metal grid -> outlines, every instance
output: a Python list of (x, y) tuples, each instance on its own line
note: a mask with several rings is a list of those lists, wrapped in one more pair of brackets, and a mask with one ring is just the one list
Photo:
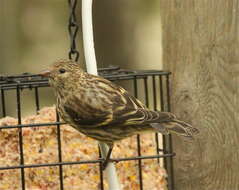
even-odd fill
[[(19, 169), (21, 173), (21, 186), (23, 190), (25, 189), (25, 168), (45, 167), (58, 166), (59, 168), (59, 179), (60, 189), (64, 190), (63, 167), (64, 165), (85, 164), (99, 164), (100, 186), (101, 190), (104, 190), (103, 177), (103, 172), (101, 166), (103, 160), (99, 155), (99, 160), (84, 160), (73, 162), (64, 162), (62, 158), (61, 145), (61, 131), (60, 126), (65, 123), (60, 122), (58, 115), (56, 122), (50, 123), (28, 124), (22, 124), (22, 106), (21, 101), (23, 89), (28, 90), (34, 90), (35, 108), (36, 111), (40, 110), (40, 103), (39, 88), (49, 88), (48, 80), (44, 79), (37, 75), (33, 75), (25, 73), (25, 74), (13, 76), (0, 76), (1, 104), (1, 112), (0, 117), (5, 117), (8, 113), (8, 102), (6, 102), (6, 91), (16, 91), (16, 105), (18, 125), (10, 126), (0, 126), (0, 130), (5, 130), (15, 128), (19, 128), (19, 150), (20, 161), (19, 165), (11, 166), (0, 166), (0, 170), (8, 170)], [(151, 107), (156, 110), (158, 108), (163, 111), (170, 111), (170, 93), (169, 88), (170, 72), (153, 70), (149, 71), (134, 71), (122, 70), (117, 67), (110, 67), (112, 68), (99, 69), (100, 75), (114, 82), (125, 81), (133, 86), (132, 92), (136, 98), (143, 94), (144, 99), (142, 100), (148, 107), (150, 101), (152, 102)], [(58, 163), (32, 164), (28, 165), (24, 164), (24, 156), (23, 143), (22, 128), (29, 127), (37, 127), (46, 127), (57, 126), (58, 159)], [(155, 151), (155, 155), (149, 156), (145, 156), (141, 154), (140, 135), (137, 135), (137, 148), (138, 156), (126, 158), (117, 158), (113, 160), (116, 162), (138, 160), (138, 178), (140, 186), (140, 190), (143, 190), (142, 161), (144, 159), (157, 159), (162, 158), (163, 162), (168, 174), (168, 186), (169, 190), (174, 190), (173, 177), (173, 172), (172, 157), (175, 155), (172, 151), (171, 135), (163, 136), (163, 149), (159, 149), (159, 143), (158, 134), (155, 134), (155, 140), (156, 144)]]

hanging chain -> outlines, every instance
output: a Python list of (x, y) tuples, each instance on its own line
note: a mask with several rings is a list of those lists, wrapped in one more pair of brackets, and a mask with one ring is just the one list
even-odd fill
[(77, 4), (77, 0), (68, 0), (68, 2), (70, 10), (70, 14), (68, 26), (68, 29), (70, 37), (70, 44), (69, 59), (75, 59), (73, 60), (78, 61), (79, 56), (79, 52), (76, 48), (76, 39), (78, 31), (79, 26), (78, 25), (76, 19), (76, 14), (75, 12)]

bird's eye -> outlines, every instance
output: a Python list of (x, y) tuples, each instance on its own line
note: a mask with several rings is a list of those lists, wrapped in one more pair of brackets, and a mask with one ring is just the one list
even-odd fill
[(65, 74), (66, 70), (62, 68), (60, 70), (59, 68), (59, 73), (63, 74), (64, 72)]

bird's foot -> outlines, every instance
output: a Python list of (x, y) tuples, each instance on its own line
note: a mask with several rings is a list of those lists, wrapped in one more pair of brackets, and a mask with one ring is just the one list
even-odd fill
[(110, 162), (113, 160), (109, 159), (108, 160), (104, 160), (102, 164), (102, 170), (105, 170), (109, 163)]

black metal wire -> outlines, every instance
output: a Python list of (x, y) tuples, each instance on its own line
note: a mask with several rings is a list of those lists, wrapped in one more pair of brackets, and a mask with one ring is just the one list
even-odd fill
[[(84, 160), (76, 162), (65, 162), (62, 160), (61, 145), (61, 139), (60, 126), (66, 123), (60, 122), (58, 116), (56, 122), (48, 123), (40, 123), (22, 124), (21, 119), (21, 93), (22, 89), (29, 89), (34, 88), (35, 92), (35, 103), (36, 111), (40, 110), (40, 105), (39, 88), (48, 87), (48, 80), (42, 78), (38, 75), (24, 74), (25, 75), (8, 76), (0, 77), (0, 84), (2, 108), (2, 117), (6, 116), (8, 109), (8, 105), (5, 98), (5, 91), (10, 90), (16, 90), (18, 124), (10, 126), (0, 126), (0, 130), (4, 130), (18, 128), (19, 130), (19, 150), (20, 161), (19, 165), (13, 166), (1, 166), (0, 170), (4, 170), (19, 169), (21, 173), (21, 178), (22, 190), (25, 188), (25, 175), (24, 168), (47, 167), (55, 166), (59, 167), (59, 181), (60, 189), (64, 190), (64, 179), (63, 174), (65, 165), (84, 164), (95, 164), (99, 165), (99, 172), (100, 177), (99, 182), (99, 189), (104, 190), (103, 175), (102, 167), (101, 167), (103, 160), (101, 157), (97, 160)], [(149, 106), (149, 100), (151, 96), (153, 99), (153, 108), (156, 109), (158, 104), (161, 106), (161, 110), (169, 111), (170, 109), (169, 78), (170, 72), (162, 71), (135, 71), (123, 70), (117, 67), (112, 68), (101, 69), (100, 75), (112, 81), (128, 80), (133, 82), (134, 91), (134, 95), (138, 97), (139, 90), (141, 87), (138, 81), (142, 79), (145, 96), (144, 97), (146, 106)], [(23, 144), (22, 129), (30, 127), (56, 127), (57, 131), (58, 153), (58, 163), (48, 163), (24, 165), (24, 159)], [(112, 159), (112, 161), (117, 162), (137, 160), (138, 164), (139, 184), (141, 190), (143, 189), (142, 160), (147, 159), (156, 159), (163, 158), (168, 175), (169, 190), (173, 190), (174, 185), (173, 182), (173, 171), (172, 156), (176, 155), (172, 151), (171, 141), (171, 137), (163, 137), (163, 149), (157, 147), (157, 155), (147, 156), (142, 155), (140, 143), (140, 136), (137, 136), (137, 148), (138, 156), (127, 158), (120, 158)], [(159, 77), (159, 82), (160, 90), (158, 94), (156, 86), (156, 77)], [(153, 79), (152, 80), (152, 94), (149, 91), (149, 78)], [(158, 103), (156, 97), (160, 93), (160, 100)]]
[(159, 75), (159, 79), (160, 91), (160, 103), (161, 107), (160, 105), (162, 111), (166, 110), (164, 108), (164, 97), (163, 88), (164, 90), (162, 77), (163, 76)]
[[(5, 76), (1, 76), (0, 78), (0, 82), (1, 90), (7, 90), (16, 89), (16, 85), (17, 86), (22, 89), (26, 88), (43, 87), (47, 87), (49, 86), (48, 81), (47, 79), (43, 78), (39, 75), (27, 74), (29, 75), (21, 75)], [(170, 72), (166, 71), (156, 70), (143, 72), (141, 71), (137, 71), (119, 70), (115, 72), (109, 74), (103, 71), (108, 70), (104, 68), (99, 70), (99, 75), (112, 81), (119, 80), (130, 80), (135, 78), (140, 79), (146, 78), (144, 77), (147, 76), (166, 76), (171, 74)]]
[[(61, 137), (60, 124), (57, 124), (57, 135), (58, 151), (58, 160), (61, 164), (62, 160), (63, 162), (62, 158)], [(59, 165), (59, 174), (60, 186), (60, 190), (64, 190), (63, 177), (63, 170), (62, 165)], [(59, 115), (56, 109), (56, 122), (59, 122), (60, 120)]]
[[(63, 162), (51, 163), (37, 164), (21, 165), (0, 167), (0, 170), (8, 170), (19, 169), (32, 168), (45, 167), (60, 166), (60, 165), (64, 166), (69, 165), (86, 164), (92, 164), (103, 163), (104, 161), (104, 159), (100, 159), (96, 160), (87, 160), (68, 162)], [(137, 160), (154, 159), (163, 158), (175, 156), (175, 153), (165, 153), (167, 154), (159, 155), (145, 156), (141, 156), (122, 158), (118, 158), (112, 159), (110, 160), (116, 163), (123, 161), (133, 161)]]
[[(21, 103), (20, 90), (18, 86), (17, 85), (16, 91), (17, 107), (17, 113), (18, 123), (20, 126), (21, 122)], [(19, 136), (19, 145), (20, 161), (20, 165), (24, 165), (24, 161), (23, 144), (23, 139), (22, 128), (20, 128), (18, 136)], [(25, 190), (25, 173), (24, 168), (21, 168), (21, 185), (23, 190)]]
[(5, 129), (11, 129), (18, 128), (18, 129), (22, 128), (37, 127), (53, 127), (59, 124), (66, 124), (63, 122), (54, 122), (52, 123), (42, 123), (26, 124), (11, 125), (5, 126), (0, 126), (0, 130)]
[(145, 77), (144, 80), (144, 84), (145, 98), (145, 104), (148, 108), (149, 106), (149, 100), (148, 87), (148, 77)]
[(156, 75), (152, 76), (152, 80), (153, 92), (153, 96), (154, 106), (154, 110), (157, 110), (157, 96), (156, 85), (156, 81), (155, 76)]
[(68, 0), (68, 2), (70, 10), (70, 14), (68, 24), (68, 30), (70, 38), (70, 50), (68, 55), (70, 60), (78, 61), (79, 57), (79, 52), (76, 47), (76, 41), (77, 35), (79, 28), (77, 21), (76, 16), (77, 0)]
[[(170, 177), (168, 181), (168, 186), (170, 189), (174, 189), (174, 182), (173, 165), (173, 161), (172, 157), (166, 159), (167, 163), (167, 168), (168, 174)], [(170, 94), (169, 83), (169, 76), (166, 76), (166, 87), (167, 103), (167, 111), (170, 112), (171, 110)], [(166, 144), (167, 148), (166, 150), (167, 152), (171, 152), (173, 151), (172, 142), (172, 137), (170, 133), (169, 135), (165, 137), (166, 139)]]
[[(103, 175), (103, 165), (102, 164), (104, 163), (100, 162), (99, 165), (100, 180), (100, 189), (103, 190), (104, 190)], [(99, 157), (100, 159), (102, 155), (101, 154), (100, 146), (98, 146)]]
[(37, 114), (40, 109), (39, 96), (38, 87), (35, 87), (35, 102), (36, 108), (36, 112)]
[(6, 116), (6, 112), (5, 101), (5, 96), (4, 91), (5, 90), (1, 89), (1, 102), (2, 106), (1, 110), (2, 108), (2, 114), (4, 118)]
[[(152, 76), (152, 80), (153, 92), (154, 110), (157, 110), (157, 96), (156, 85), (156, 81), (155, 76), (156, 75)], [(156, 148), (156, 153), (159, 154), (159, 140), (158, 133), (155, 133)], [(158, 160), (157, 160), (159, 164), (160, 162), (159, 158)]]
[[(140, 76), (151, 76), (155, 75), (160, 76), (160, 75), (164, 76), (172, 74), (171, 73), (170, 71), (158, 70), (132, 70), (120, 69), (119, 67), (115, 66), (114, 67), (104, 68), (98, 68), (99, 75), (109, 79), (108, 77), (115, 77), (120, 78), (121, 74), (124, 76), (126, 75), (139, 77)], [(3, 84), (10, 84), (13, 82), (17, 81), (21, 82), (22, 80), (33, 81), (37, 79), (39, 80), (40, 78), (42, 81), (42, 77), (40, 75), (36, 74), (26, 73), (22, 73), (24, 74), (14, 75), (0, 75), (0, 83), (1, 87)], [(108, 72), (104, 73), (104, 71), (111, 71), (113, 70), (117, 71), (114, 73)], [(108, 75), (109, 73), (109, 76), (105, 76)]]
[[(139, 174), (139, 178), (140, 190), (143, 190), (143, 183), (142, 168), (142, 160), (138, 160), (138, 166)], [(134, 95), (137, 99), (138, 97), (138, 89), (137, 78), (135, 77), (133, 81), (134, 83)], [(140, 135), (137, 135), (137, 148), (138, 156), (141, 156), (141, 148), (140, 139)]]

